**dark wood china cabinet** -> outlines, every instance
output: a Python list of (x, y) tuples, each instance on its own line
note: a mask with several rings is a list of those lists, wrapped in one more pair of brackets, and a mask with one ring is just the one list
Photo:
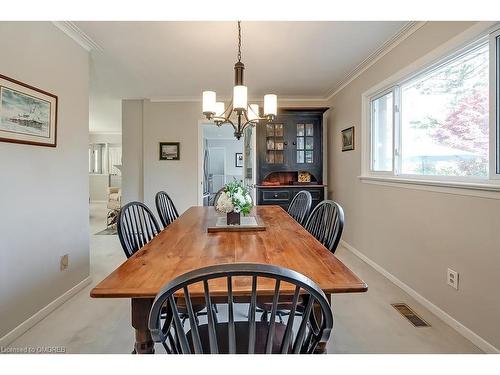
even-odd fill
[(316, 108), (302, 109), (294, 108), (292, 109), (280, 109), (277, 117), (273, 122), (257, 127), (257, 204), (262, 205), (279, 205), (286, 209), (293, 198), (300, 190), (308, 190), (313, 196), (313, 207), (323, 200), (325, 187), (323, 179), (323, 113), (329, 108)]

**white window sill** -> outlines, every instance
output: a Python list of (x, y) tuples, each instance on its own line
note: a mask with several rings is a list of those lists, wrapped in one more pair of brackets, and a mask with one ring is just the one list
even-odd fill
[(474, 196), (493, 199), (500, 199), (500, 179), (498, 184), (489, 182), (480, 183), (476, 182), (439, 181), (433, 180), (407, 178), (399, 177), (376, 176), (359, 176), (358, 178), (364, 183), (404, 188), (410, 189), (431, 191), (450, 194)]

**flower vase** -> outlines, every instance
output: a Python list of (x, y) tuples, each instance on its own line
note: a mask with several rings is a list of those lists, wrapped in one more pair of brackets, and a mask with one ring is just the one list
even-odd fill
[(241, 221), (240, 219), (241, 217), (241, 213), (237, 213), (233, 211), (234, 212), (231, 212), (227, 213), (227, 225), (240, 225)]

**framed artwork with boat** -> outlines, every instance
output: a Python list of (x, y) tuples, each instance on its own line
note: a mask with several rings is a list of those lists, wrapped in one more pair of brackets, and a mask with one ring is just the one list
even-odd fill
[(0, 74), (0, 141), (52, 147), (56, 147), (57, 119), (57, 108), (58, 100), (57, 96), (32, 86)]

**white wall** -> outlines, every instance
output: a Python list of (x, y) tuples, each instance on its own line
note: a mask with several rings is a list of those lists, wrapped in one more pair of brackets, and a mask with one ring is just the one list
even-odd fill
[[(387, 54), (337, 94), (331, 100), (330, 130), (329, 183), (330, 194), (344, 207), (346, 222), (343, 239), (462, 324), (496, 347), (500, 349), (500, 294), (497, 289), (500, 284), (500, 200), (368, 184), (360, 181), (360, 152), (361, 94), (473, 25), (473, 22), (429, 22)], [(352, 125), (356, 126), (356, 151), (341, 152), (340, 130)], [(446, 271), (448, 267), (460, 272), (460, 287), (457, 291), (446, 285)]]
[[(121, 132), (92, 132), (92, 130), (89, 134), (89, 143), (104, 143), (117, 144), (121, 145), (122, 143), (122, 137)], [(121, 120), (121, 115), (120, 118)]]
[(89, 174), (89, 194), (91, 202), (102, 202), (107, 201), (108, 197), (109, 174)]
[[(89, 276), (88, 147), (88, 53), (49, 22), (0, 22), (0, 73), (58, 95), (57, 147), (53, 148), (18, 144), (0, 143), (0, 338), (80, 282)], [(69, 268), (62, 273), (59, 269), (60, 255), (69, 254)]]
[(240, 180), (243, 176), (243, 167), (235, 167), (235, 153), (243, 153), (243, 139), (237, 140), (235, 138), (230, 140), (226, 140), (208, 139), (208, 147), (224, 148), (225, 152), (225, 175), (228, 176), (232, 181), (232, 176)]
[(90, 97), (89, 128), (93, 132), (121, 132), (121, 101), (120, 99), (101, 94), (94, 91)]

